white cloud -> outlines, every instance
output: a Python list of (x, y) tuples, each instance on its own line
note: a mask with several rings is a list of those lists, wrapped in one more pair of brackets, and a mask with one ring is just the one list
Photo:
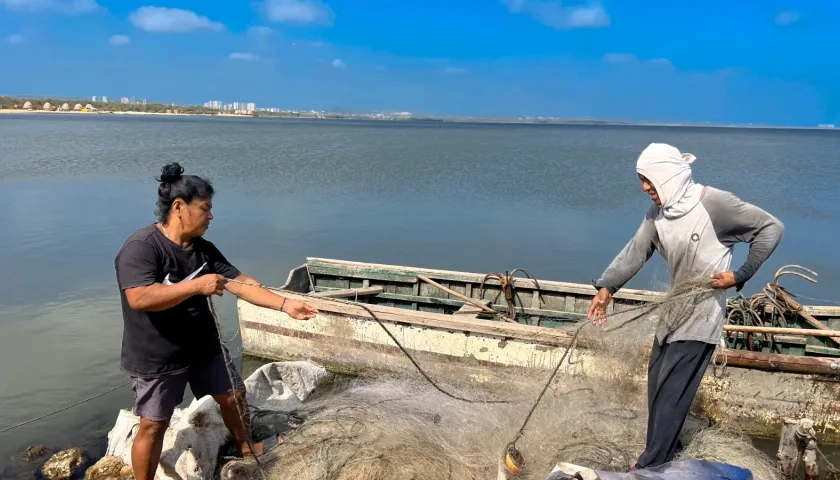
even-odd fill
[(606, 27), (610, 25), (610, 19), (603, 7), (599, 3), (590, 2), (587, 6), (564, 7), (559, 0), (501, 0), (508, 8), (511, 13), (530, 15), (538, 21), (550, 27), (562, 30), (580, 28), (593, 28)]
[(655, 58), (647, 61), (647, 63), (664, 66), (673, 67), (672, 63), (668, 59), (659, 57), (661, 58)]
[(108, 43), (115, 46), (121, 46), (129, 44), (130, 40), (128, 36), (124, 35), (114, 35), (109, 38)]
[(775, 18), (776, 25), (784, 26), (792, 24), (797, 22), (800, 20), (800, 16), (799, 12), (793, 11), (782, 11), (777, 14)]
[(279, 22), (303, 24), (311, 24), (332, 25), (335, 16), (334, 12), (325, 4), (318, 0), (265, 0), (264, 5), (265, 13), (269, 20), (275, 22)]
[(636, 55), (628, 53), (609, 53), (603, 56), (603, 62), (616, 65), (625, 65), (636, 64), (638, 65), (645, 64), (657, 66), (665, 66), (672, 67), (671, 62), (665, 58), (655, 58), (647, 60), (640, 60)]
[(16, 34), (8, 36), (6, 41), (10, 44), (20, 44), (25, 42), (25, 39), (23, 35)]
[(94, 0), (0, 0), (0, 4), (9, 10), (33, 13), (58, 13), (71, 15), (93, 13), (102, 7)]
[(225, 26), (204, 16), (197, 15), (194, 11), (175, 8), (143, 6), (132, 13), (129, 17), (130, 23), (139, 29), (151, 32), (174, 32), (179, 33), (200, 30), (222, 31)]
[(336, 68), (346, 68), (346, 65), (344, 61), (338, 58), (335, 58), (331, 63), (332, 66)]
[(248, 52), (234, 52), (229, 54), (228, 58), (232, 60), (249, 61), (255, 61), (259, 58), (256, 54)]
[(444, 72), (450, 74), (464, 74), (469, 73), (469, 70), (464, 68), (452, 67), (448, 67), (444, 69)]
[(255, 26), (249, 28), (247, 32), (250, 35), (256, 35), (254, 36), (263, 35), (268, 35), (274, 32), (270, 27), (264, 26)]

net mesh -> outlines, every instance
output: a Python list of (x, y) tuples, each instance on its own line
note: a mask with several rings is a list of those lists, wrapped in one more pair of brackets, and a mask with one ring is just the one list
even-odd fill
[[(448, 376), (445, 370), (436, 370), (435, 379), (448, 391), (457, 392), (458, 396), (476, 399), (475, 404), (456, 400), (441, 393), (418, 375), (397, 375), (350, 379), (338, 382), (297, 411), (303, 422), (264, 460), (268, 479), (333, 480), (400, 480), (481, 479), (496, 478), (503, 452), (520, 427), (546, 380), (546, 371), (527, 370), (481, 383), (458, 375), (454, 369)], [(579, 348), (568, 357), (569, 366), (556, 376), (532, 416), (517, 446), (525, 460), (525, 469), (519, 478), (544, 479), (558, 462), (568, 462), (598, 470), (625, 471), (644, 450), (647, 418), (646, 373), (649, 347), (654, 331), (663, 328), (674, 331), (711, 290), (709, 278), (685, 280), (667, 292), (657, 310), (628, 312), (610, 319), (603, 327), (587, 326), (580, 331)], [(692, 436), (678, 457), (714, 460), (750, 469), (756, 478), (771, 480), (779, 478), (774, 462), (738, 432), (707, 426)], [(423, 365), (434, 360), (417, 354), (416, 359)], [(509, 403), (487, 403), (481, 399), (505, 399)]]

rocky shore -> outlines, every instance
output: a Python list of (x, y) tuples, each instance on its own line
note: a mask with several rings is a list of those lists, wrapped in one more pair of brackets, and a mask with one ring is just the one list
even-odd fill
[(121, 458), (114, 456), (106, 456), (93, 463), (86, 451), (78, 447), (69, 448), (56, 452), (42, 445), (37, 445), (26, 448), (21, 457), (21, 461), (32, 466), (30, 474), (36, 478), (42, 478), (52, 480), (134, 480), (131, 467), (125, 464)]

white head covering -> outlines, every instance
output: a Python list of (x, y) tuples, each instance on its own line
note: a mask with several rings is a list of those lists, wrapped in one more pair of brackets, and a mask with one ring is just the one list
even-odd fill
[(668, 144), (652, 143), (642, 152), (637, 161), (636, 171), (650, 181), (656, 190), (661, 202), (661, 207), (665, 218), (678, 218), (686, 214), (698, 204), (701, 198), (703, 187), (692, 180), (690, 164), (696, 160), (695, 156), (689, 153), (682, 153), (676, 148)]

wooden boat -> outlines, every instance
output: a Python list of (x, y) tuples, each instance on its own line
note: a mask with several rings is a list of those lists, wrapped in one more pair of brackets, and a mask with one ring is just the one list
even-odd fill
[[(414, 356), (428, 374), (457, 373), (480, 382), (525, 370), (553, 370), (585, 315), (595, 290), (591, 285), (530, 279), (526, 271), (489, 275), (484, 274), (311, 258), (291, 271), (282, 292), (316, 306), (320, 313), (310, 321), (297, 321), (282, 313), (238, 301), (238, 312), (244, 355), (279, 360), (306, 358), (338, 371), (395, 371), (415, 368), (393, 339)], [(698, 393), (698, 407), (714, 421), (737, 426), (752, 436), (776, 437), (785, 418), (811, 417), (822, 441), (840, 442), (840, 332), (831, 329), (840, 324), (840, 306), (799, 306), (793, 295), (779, 285), (779, 278), (787, 273), (813, 281), (807, 273), (789, 268), (781, 269), (761, 294), (748, 298), (729, 298), (726, 348), (720, 347)], [(615, 295), (607, 313), (628, 316), (663, 297), (663, 292), (623, 289)], [(576, 362), (560, 370), (569, 375), (582, 368), (590, 373), (604, 370), (603, 363), (618, 360), (603, 357), (603, 352), (589, 362)], [(637, 347), (649, 351), (650, 338), (640, 339)], [(644, 368), (640, 368), (637, 381), (644, 382)]]

